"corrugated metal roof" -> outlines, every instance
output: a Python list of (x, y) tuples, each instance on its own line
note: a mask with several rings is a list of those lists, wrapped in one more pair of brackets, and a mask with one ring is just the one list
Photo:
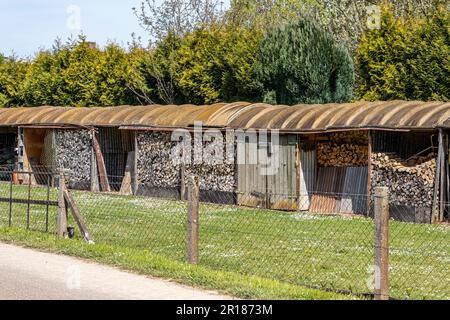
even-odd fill
[(431, 129), (439, 127), (450, 127), (450, 103), (434, 102), (402, 101), (389, 101), (387, 102), (361, 102), (341, 104), (320, 104), (287, 106), (283, 105), (253, 104), (246, 102), (239, 102), (227, 104), (223, 103), (202, 106), (188, 105), (164, 105), (101, 107), (89, 108), (51, 107), (47, 106), (32, 108), (0, 108), (0, 125), (7, 126), (31, 125), (120, 126), (159, 127), (169, 128), (174, 127), (184, 128), (193, 126), (196, 121), (201, 121), (205, 127), (235, 128), (250, 129), (278, 129), (283, 131), (300, 132), (373, 128), (398, 129)]

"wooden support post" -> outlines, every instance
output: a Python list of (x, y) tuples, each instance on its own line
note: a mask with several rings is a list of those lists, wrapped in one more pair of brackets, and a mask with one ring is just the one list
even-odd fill
[(101, 190), (102, 191), (110, 192), (110, 187), (108, 179), (106, 167), (104, 161), (103, 155), (99, 144), (95, 134), (92, 137), (93, 147), (94, 149), (97, 162), (97, 167), (99, 174), (99, 178), (100, 182)]
[(447, 135), (442, 132), (443, 131), (441, 128), (442, 141), (441, 152), (440, 167), (441, 165), (440, 173), (440, 177), (439, 208), (438, 221), (441, 222), (444, 220), (444, 216), (446, 197), (446, 178), (447, 174), (446, 155), (448, 151), (448, 142)]
[(137, 164), (138, 156), (139, 156), (138, 149), (137, 132), (134, 132), (133, 137), (134, 135), (134, 149), (133, 168), (131, 178), (132, 176), (132, 191), (133, 195), (136, 195), (138, 190), (138, 168)]
[(134, 163), (134, 152), (128, 152), (127, 157), (125, 169), (124, 176), (122, 180), (120, 191), (119, 193), (123, 195), (131, 195), (132, 193), (132, 174)]
[(63, 237), (67, 237), (68, 233), (67, 232), (67, 212), (66, 203), (64, 197), (64, 192), (66, 188), (65, 183), (65, 178), (64, 171), (61, 170), (59, 176), (58, 199), (58, 205), (57, 228), (57, 235)]
[(70, 208), (74, 218), (85, 240), (89, 243), (93, 243), (92, 239), (80, 211), (75, 202), (70, 192), (66, 189), (64, 189), (63, 193), (64, 199), (67, 203)]
[(371, 201), (372, 189), (372, 173), (373, 169), (372, 164), (372, 133), (369, 129), (368, 132), (368, 167), (367, 188), (367, 216), (370, 216), (370, 210), (372, 205)]
[(300, 188), (301, 182), (301, 163), (300, 165), (301, 157), (300, 159), (301, 142), (300, 135), (297, 135), (296, 149), (295, 152), (295, 166), (296, 178), (295, 182), (296, 188), (296, 211), (300, 211), (301, 205), (301, 186)]
[(443, 152), (443, 133), (442, 129), (439, 129), (438, 142), (438, 154), (436, 164), (436, 168), (434, 188), (433, 198), (432, 217), (431, 222), (436, 223), (439, 219), (440, 204), (439, 203), (440, 198), (440, 194), (442, 194), (442, 190), (440, 190), (441, 184), (441, 176), (443, 157), (444, 157)]
[(95, 150), (93, 146), (93, 141), (95, 134), (94, 130), (91, 130), (91, 139), (92, 143), (91, 150), (91, 185), (90, 187), (92, 192), (96, 192), (100, 191), (99, 187), (98, 170), (96, 158)]
[(188, 263), (194, 264), (198, 264), (198, 250), (199, 228), (199, 180), (197, 176), (190, 176), (188, 184), (188, 208), (187, 231), (187, 259)]
[(374, 190), (374, 206), (375, 240), (375, 300), (389, 300), (389, 210), (388, 187), (376, 187)]

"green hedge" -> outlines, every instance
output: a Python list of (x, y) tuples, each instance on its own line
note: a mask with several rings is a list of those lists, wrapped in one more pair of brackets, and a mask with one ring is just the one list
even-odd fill
[(395, 18), (391, 6), (385, 6), (382, 11), (381, 29), (367, 31), (361, 39), (356, 58), (356, 64), (359, 76), (357, 92), (358, 98), (366, 100), (390, 100), (394, 99), (411, 100), (433, 100), (450, 101), (450, 14), (445, 8), (441, 7), (425, 18)]
[(346, 48), (336, 43), (331, 34), (321, 29), (314, 23), (306, 19), (300, 19), (298, 22), (275, 28), (267, 33), (262, 41), (255, 67), (256, 78), (265, 96), (266, 102), (286, 104), (309, 103), (345, 102), (351, 99), (354, 80), (353, 62)]

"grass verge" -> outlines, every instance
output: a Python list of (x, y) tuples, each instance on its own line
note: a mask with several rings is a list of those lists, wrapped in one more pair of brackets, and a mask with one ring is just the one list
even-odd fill
[(105, 264), (119, 267), (126, 270), (138, 273), (172, 280), (178, 283), (210, 290), (216, 290), (224, 294), (247, 299), (296, 299), (300, 300), (309, 299), (356, 299), (355, 296), (346, 295), (307, 288), (260, 277), (241, 275), (237, 273), (213, 270), (203, 266), (195, 266), (169, 259), (162, 256), (153, 254), (145, 250), (139, 250), (109, 245), (98, 244), (90, 245), (78, 240), (67, 240), (48, 234), (15, 228), (6, 228), (0, 227), (0, 241), (43, 251), (74, 256)]

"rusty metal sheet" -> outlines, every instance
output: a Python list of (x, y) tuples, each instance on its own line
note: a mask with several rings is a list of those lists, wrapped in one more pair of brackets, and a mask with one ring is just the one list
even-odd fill
[(228, 104), (222, 103), (204, 106), (186, 105), (160, 105), (81, 108), (67, 107), (51, 107), (47, 106), (32, 108), (18, 108), (0, 109), (0, 125), (4, 126), (29, 125), (44, 125), (48, 124), (57, 125), (108, 126), (174, 127), (192, 127), (196, 121), (201, 121), (205, 127), (215, 127), (241, 129), (276, 129), (286, 132), (301, 132), (305, 133), (332, 130), (383, 129), (393, 130), (426, 129), (434, 129), (439, 127), (450, 128), (450, 103), (436, 102), (401, 101), (389, 101), (385, 102), (362, 102), (338, 104), (319, 104), (309, 105), (301, 104), (293, 106), (271, 105), (260, 103), (237, 102)]

